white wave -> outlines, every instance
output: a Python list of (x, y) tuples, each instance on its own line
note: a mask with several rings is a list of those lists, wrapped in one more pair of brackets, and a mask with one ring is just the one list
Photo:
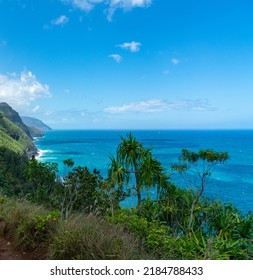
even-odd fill
[(42, 150), (38, 149), (38, 152), (35, 158), (37, 159), (35, 160), (38, 160), (44, 156), (44, 155), (53, 152), (50, 150)]

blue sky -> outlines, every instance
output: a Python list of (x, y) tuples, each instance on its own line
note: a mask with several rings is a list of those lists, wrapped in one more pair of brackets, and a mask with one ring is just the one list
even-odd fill
[(23, 115), (39, 118), (55, 129), (75, 128), (82, 129), (210, 129), (253, 128), (253, 2), (249, 0), (205, 0), (55, 0), (33, 1), (17, 0), (0, 0), (0, 101), (8, 102), (11, 106)]

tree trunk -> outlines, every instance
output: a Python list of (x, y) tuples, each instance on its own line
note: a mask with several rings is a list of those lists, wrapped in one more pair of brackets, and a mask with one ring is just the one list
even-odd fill
[(138, 206), (142, 205), (141, 204), (141, 188), (138, 176), (138, 172), (135, 172), (136, 182), (136, 187), (138, 202)]
[(138, 206), (140, 206), (141, 202), (141, 193), (139, 188), (137, 188), (137, 194), (138, 202)]

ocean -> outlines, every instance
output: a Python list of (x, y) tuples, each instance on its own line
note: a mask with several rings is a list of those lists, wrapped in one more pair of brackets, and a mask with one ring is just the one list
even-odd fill
[[(167, 169), (176, 185), (187, 187), (187, 183), (181, 179), (178, 174), (174, 174), (170, 169), (171, 164), (177, 162), (183, 148), (186, 148), (194, 151), (210, 148), (220, 152), (228, 152), (230, 158), (226, 163), (217, 165), (206, 187), (204, 195), (212, 199), (217, 199), (226, 202), (231, 202), (237, 207), (244, 212), (253, 211), (253, 130), (137, 130), (132, 132), (133, 136), (139, 141), (143, 143), (145, 147), (152, 147), (152, 153), (162, 164)], [(99, 169), (103, 177), (106, 178), (109, 160), (109, 155), (114, 155), (117, 147), (121, 140), (119, 136), (125, 136), (131, 131), (121, 130), (54, 130), (45, 132), (44, 137), (35, 139), (35, 144), (40, 151), (39, 160), (45, 162), (55, 162), (59, 164), (60, 176), (64, 174), (64, 169), (63, 160), (70, 158), (74, 160), (76, 166), (87, 166), (91, 171), (95, 168)], [(136, 205), (136, 197), (130, 197), (122, 204), (128, 207)], [(155, 196), (155, 190), (143, 193), (144, 197), (148, 195)]]

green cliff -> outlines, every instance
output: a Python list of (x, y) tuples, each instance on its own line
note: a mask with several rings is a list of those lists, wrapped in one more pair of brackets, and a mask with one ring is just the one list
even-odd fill
[(32, 137), (30, 133), (29, 129), (23, 122), (21, 118), (18, 113), (14, 110), (13, 110), (11, 106), (10, 106), (6, 103), (5, 102), (1, 102), (0, 105), (0, 112), (2, 112), (6, 118), (7, 118), (12, 122), (22, 129), (27, 135), (28, 137), (32, 139)]
[(4, 147), (9, 149), (19, 154), (26, 154), (30, 157), (36, 154), (37, 150), (33, 142), (32, 137), (28, 128), (22, 121), (18, 113), (11, 108), (7, 103), (2, 102), (0, 105), (0, 147)]
[(24, 124), (28, 126), (29, 127), (33, 127), (38, 129), (39, 130), (43, 132), (45, 131), (52, 130), (52, 129), (40, 120), (35, 118), (25, 116), (21, 116), (21, 118)]
[(29, 129), (29, 131), (32, 137), (42, 137), (44, 132), (44, 131), (53, 130), (50, 127), (45, 124), (40, 120), (35, 118), (25, 116), (21, 116), (21, 118), (23, 122)]

